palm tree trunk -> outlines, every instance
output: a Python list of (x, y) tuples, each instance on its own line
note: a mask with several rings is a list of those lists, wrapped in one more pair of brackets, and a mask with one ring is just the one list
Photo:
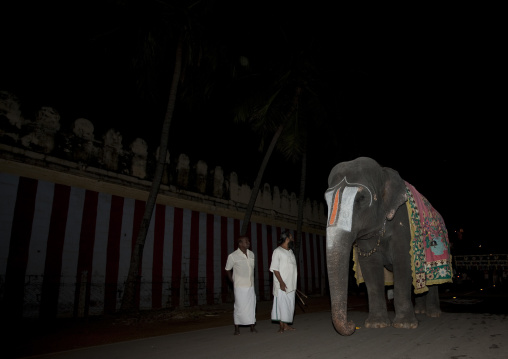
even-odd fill
[(244, 218), (241, 229), (240, 236), (244, 236), (246, 234), (252, 213), (259, 191), (264, 172), (267, 166), (269, 160), (272, 154), (276, 144), (284, 128), (284, 125), (280, 125), (272, 138), (271, 142), (266, 152), (256, 178), (251, 194)]
[(306, 182), (306, 177), (307, 155), (307, 142), (305, 142), (303, 155), (302, 156), (302, 161), (300, 185), (300, 189), (298, 201), (298, 209), (297, 228), (297, 232), (295, 244), (295, 256), (298, 263), (302, 240), (302, 233), (303, 219), (304, 205)]
[[(261, 165), (256, 179), (251, 194), (244, 218), (240, 234), (241, 236), (245, 236), (249, 225), (252, 212), (256, 202), (264, 172), (267, 166), (269, 160), (279, 138), (284, 128), (284, 124), (281, 124), (277, 130), (272, 138), (270, 145), (266, 152)], [(301, 93), (301, 87), (296, 87), (295, 94), (292, 106), (286, 118), (289, 119), (294, 113), (298, 107), (299, 98)]]
[(129, 270), (121, 305), (121, 311), (137, 310), (136, 296), (139, 286), (141, 277), (140, 274), (140, 269), (146, 237), (159, 191), (166, 162), (167, 149), (169, 140), (169, 132), (176, 101), (176, 95), (182, 67), (182, 53), (183, 41), (181, 36), (176, 49), (173, 78), (169, 95), (168, 104), (166, 113), (162, 128), (158, 157), (154, 176), (150, 192), (147, 200), (144, 214), (140, 226), (137, 238), (132, 252)]

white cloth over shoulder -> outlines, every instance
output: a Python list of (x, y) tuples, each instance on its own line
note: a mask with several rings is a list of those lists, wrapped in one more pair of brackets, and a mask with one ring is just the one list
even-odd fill
[(239, 248), (231, 253), (228, 257), (225, 269), (229, 271), (229, 270), (233, 269), (233, 275), (232, 273), (234, 288), (241, 287), (250, 287), (254, 286), (254, 279), (255, 257), (254, 253), (250, 250), (247, 249), (247, 256)]
[[(282, 279), (286, 285), (286, 293), (289, 293), (295, 291), (297, 287), (297, 265), (295, 255), (291, 249), (287, 250), (279, 246), (273, 251), (271, 264), (270, 266), (270, 270), (273, 274), (274, 269), (280, 273)], [(279, 291), (280, 287), (280, 283), (275, 275), (273, 275), (273, 295), (278, 296)]]

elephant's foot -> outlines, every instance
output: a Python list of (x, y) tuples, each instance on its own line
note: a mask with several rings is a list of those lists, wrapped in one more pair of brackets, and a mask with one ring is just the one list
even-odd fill
[(391, 322), (387, 315), (373, 315), (369, 314), (369, 315), (365, 322), (365, 327), (368, 328), (385, 328), (391, 326)]
[(437, 318), (441, 316), (441, 312), (442, 313), (440, 309), (430, 309), (432, 310), (427, 310), (425, 314), (426, 314), (427, 317)]
[(428, 317), (430, 317), (437, 318), (441, 316), (441, 312), (440, 308), (427, 308), (423, 305), (424, 306), (415, 306), (414, 311), (415, 314), (424, 314)]
[(425, 314), (426, 312), (426, 310), (425, 303), (422, 303), (417, 301), (415, 304), (414, 311), (415, 314)]
[(396, 316), (393, 322), (392, 326), (396, 328), (405, 329), (416, 329), (418, 326), (418, 321), (414, 315), (410, 316)]

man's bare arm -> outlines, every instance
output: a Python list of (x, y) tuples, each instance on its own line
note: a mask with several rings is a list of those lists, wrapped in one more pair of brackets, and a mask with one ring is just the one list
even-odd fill
[(278, 280), (279, 281), (281, 290), (286, 291), (286, 285), (282, 279), (279, 271), (274, 270), (273, 272), (276, 277)]

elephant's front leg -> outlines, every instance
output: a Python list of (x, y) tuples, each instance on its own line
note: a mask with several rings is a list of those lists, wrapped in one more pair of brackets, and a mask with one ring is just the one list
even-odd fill
[(385, 296), (384, 277), (383, 262), (382, 257), (375, 253), (368, 257), (360, 257), (360, 263), (362, 274), (364, 278), (368, 294), (369, 314), (365, 322), (365, 328), (384, 328), (390, 326), (391, 322), (389, 318)]
[(412, 288), (412, 274), (409, 242), (403, 239), (411, 237), (405, 226), (400, 223), (407, 223), (404, 217), (397, 222), (398, 224), (394, 229), (392, 245), (390, 251), (393, 256), (394, 295), (394, 301), (395, 317), (393, 321), (393, 326), (397, 328), (414, 329), (418, 327), (418, 321), (415, 315), (415, 312), (411, 298)]
[(418, 327), (418, 321), (415, 315), (415, 312), (411, 298), (412, 279), (405, 269), (401, 272), (396, 270), (396, 266), (394, 264), (394, 301), (395, 317), (392, 324), (395, 328), (414, 329)]

